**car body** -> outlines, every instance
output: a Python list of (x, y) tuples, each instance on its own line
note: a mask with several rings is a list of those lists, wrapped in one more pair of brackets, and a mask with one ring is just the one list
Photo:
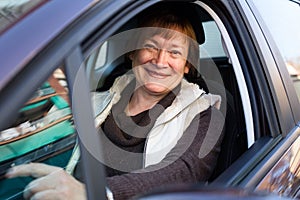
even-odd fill
[[(124, 58), (116, 59), (115, 55), (122, 41), (116, 45), (113, 39), (116, 34), (134, 28), (134, 17), (149, 7), (165, 1), (154, 0), (148, 1), (116, 0), (111, 1), (81, 0), (51, 0), (25, 1), (3, 1), (1, 6), (0, 53), (1, 66), (0, 73), (0, 130), (6, 141), (0, 141), (1, 155), (8, 149), (14, 148), (13, 157), (8, 153), (6, 158), (2, 155), (0, 162), (1, 176), (11, 165), (40, 161), (64, 167), (76, 142), (76, 134), (80, 135), (81, 152), (84, 162), (85, 177), (89, 199), (96, 199), (105, 194), (105, 177), (101, 164), (95, 160), (95, 154), (102, 153), (100, 148), (92, 152), (84, 145), (100, 146), (94, 124), (93, 112), (89, 94), (96, 89), (106, 90), (116, 76), (125, 72), (118, 70)], [(193, 21), (203, 28), (204, 38), (200, 46), (200, 72), (203, 76), (210, 92), (220, 94), (224, 100), (221, 109), (225, 117), (225, 135), (219, 160), (214, 173), (209, 182), (210, 187), (240, 188), (290, 198), (299, 197), (299, 150), (300, 90), (299, 86), (300, 74), (300, 39), (297, 34), (300, 26), (296, 21), (299, 17), (300, 5), (299, 0), (190, 0), (182, 3), (196, 8), (200, 15)], [(63, 101), (68, 112), (67, 125), (61, 128), (70, 132), (50, 138), (34, 134), (22, 136), (13, 136), (9, 129), (16, 126), (21, 112), (32, 107), (43, 110), (48, 104), (35, 96), (36, 92), (44, 89), (46, 80), (54, 90), (55, 86), (49, 79), (52, 75), (59, 79), (64, 89), (63, 93), (69, 97), (64, 101), (60, 92), (56, 92), (59, 102)], [(30, 180), (7, 180), (1, 177), (0, 198), (20, 198), (23, 188)], [(25, 151), (23, 147), (37, 140), (44, 141), (31, 146)], [(56, 103), (52, 96), (47, 96), (52, 106)], [(81, 136), (86, 132), (90, 133), (88, 137)], [(56, 69), (63, 69), (59, 74)]]

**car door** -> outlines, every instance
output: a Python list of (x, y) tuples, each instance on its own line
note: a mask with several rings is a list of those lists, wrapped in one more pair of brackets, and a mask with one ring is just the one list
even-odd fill
[[(289, 91), (288, 83), (285, 79), (284, 72), (278, 63), (278, 58), (274, 56), (274, 48), (270, 49), (270, 42), (265, 35), (248, 5), (243, 1), (207, 1), (203, 0), (191, 3), (198, 8), (203, 15), (199, 19), (199, 24), (210, 23), (214, 24), (219, 35), (219, 44), (217, 48), (224, 50), (224, 54), (216, 56), (209, 51), (209, 46), (203, 48), (208, 51), (209, 59), (200, 56), (203, 68), (201, 69), (210, 91), (224, 96), (226, 108), (222, 111), (228, 120), (225, 125), (227, 130), (221, 154), (225, 151), (226, 165), (222, 165), (222, 155), (217, 166), (221, 168), (212, 179), (212, 185), (224, 184), (228, 186), (252, 187), (258, 184), (294, 141), (299, 131), (296, 125), (297, 115), (293, 108), (295, 99), (290, 96), (296, 96), (294, 91)], [(135, 2), (127, 10), (121, 11), (105, 26), (101, 27), (96, 34), (91, 34), (81, 45), (77, 52), (74, 52), (74, 58), (82, 57), (81, 61), (85, 61), (88, 74), (81, 75), (83, 81), (86, 75), (90, 85), (88, 90), (94, 89), (94, 80), (99, 81), (99, 77), (103, 78), (102, 65), (106, 67), (105, 58), (102, 64), (89, 66), (89, 63), (93, 63), (100, 54), (108, 55), (112, 47), (108, 42), (106, 47), (101, 46), (111, 36), (119, 32), (130, 23), (134, 16), (156, 2), (152, 1), (144, 4)], [(81, 140), (83, 144), (93, 144), (90, 138), (83, 136)], [(107, 67), (111, 73), (116, 65), (120, 64), (118, 60)], [(86, 169), (95, 169), (93, 164), (85, 161)], [(95, 158), (98, 149), (87, 149)], [(207, 28), (206, 36), (212, 36), (213, 31)], [(212, 68), (207, 66), (216, 66), (217, 73), (212, 73)], [(221, 83), (222, 91), (218, 91), (219, 87), (215, 84)], [(90, 177), (92, 182), (100, 181)], [(95, 70), (91, 76), (89, 69)], [(230, 127), (231, 123), (238, 127)], [(76, 66), (82, 63), (78, 60)], [(74, 64), (71, 58), (70, 63)], [(79, 49), (83, 51), (81, 55)], [(83, 128), (80, 132), (84, 132)]]
[[(205, 32), (207, 39), (215, 33), (218, 39), (218, 47), (210, 49), (216, 38), (209, 39), (203, 48), (209, 56), (203, 56), (201, 60), (203, 68), (199, 70), (203, 74), (208, 86), (209, 92), (221, 94), (224, 99), (222, 110), (227, 120), (226, 125), (235, 125), (226, 127), (226, 138), (222, 150), (225, 156), (226, 166), (220, 159), (216, 173), (212, 180), (229, 167), (229, 172), (217, 179), (219, 183), (223, 176), (231, 176), (226, 179), (226, 184), (232, 185), (246, 176), (246, 173), (253, 169), (253, 164), (259, 162), (261, 158), (261, 152), (257, 153), (252, 147), (270, 149), (275, 140), (270, 133), (264, 133), (271, 127), (260, 122), (266, 120), (265, 116), (270, 116), (270, 121), (274, 118), (276, 111), (275, 106), (269, 103), (270, 93), (267, 89), (263, 90), (264, 78), (260, 79), (254, 76), (248, 76), (248, 72), (262, 76), (260, 69), (251, 68), (252, 64), (259, 61), (254, 59), (249, 61), (246, 53), (240, 50), (245, 46), (244, 42), (250, 47), (254, 45), (247, 40), (240, 42), (244, 35), (239, 35), (245, 27), (240, 25), (239, 29), (232, 29), (236, 26), (231, 21), (239, 21), (235, 17), (227, 18), (226, 13), (232, 13), (234, 9), (231, 4), (217, 1), (213, 3), (198, 1), (192, 4), (198, 8), (203, 17), (199, 17), (196, 22), (206, 24)], [(122, 5), (127, 3), (114, 1), (110, 4), (100, 3), (98, 4), (72, 23), (60, 36), (55, 38), (47, 48), (41, 52), (37, 58), (28, 65), (32, 69), (36, 69), (40, 66), (44, 66), (47, 70), (44, 75), (41, 71), (39, 84), (46, 80), (59, 61), (64, 64), (69, 87), (75, 125), (78, 136), (83, 162), (83, 169), (88, 192), (89, 198), (94, 199), (98, 198), (104, 194), (105, 179), (98, 162), (101, 151), (99, 140), (94, 127), (91, 105), (89, 97), (90, 85), (94, 80), (98, 81), (102, 72), (96, 66), (95, 71), (96, 78), (90, 76), (88, 72), (90, 59), (92, 63), (94, 51), (103, 53), (96, 48), (122, 28), (130, 25), (131, 20), (139, 13), (156, 2), (152, 1), (143, 2), (139, 1), (133, 2), (121, 12)], [(263, 98), (258, 98), (254, 92), (254, 84), (257, 84), (266, 96), (262, 107)], [(274, 136), (278, 135), (277, 127), (272, 127)], [(224, 54), (214, 54), (213, 50), (221, 50)], [(247, 53), (254, 54), (251, 49)], [(269, 110), (263, 106), (274, 108)], [(107, 51), (111, 50), (109, 43)], [(239, 163), (232, 165), (238, 159)], [(243, 167), (237, 170), (235, 170), (242, 165)], [(214, 25), (214, 29), (208, 28)], [(112, 64), (107, 68), (113, 68)], [(34, 70), (29, 72), (36, 74)], [(225, 10), (220, 11), (221, 7)]]
[[(254, 122), (254, 129), (255, 141), (251, 147), (234, 163), (222, 174), (216, 180), (212, 185), (217, 185), (221, 182), (233, 186), (254, 188), (258, 185), (258, 190), (266, 190), (271, 193), (293, 197), (297, 192), (298, 185), (296, 181), (297, 172), (295, 170), (297, 163), (294, 158), (297, 156), (299, 129), (297, 125), (299, 110), (298, 99), (285, 63), (282, 59), (285, 55), (279, 52), (278, 48), (274, 42), (272, 33), (277, 31), (274, 29), (269, 29), (267, 22), (263, 18), (266, 11), (262, 9), (268, 7), (270, 2), (246, 1), (233, 1), (228, 4), (224, 2), (226, 9), (223, 13), (229, 12), (227, 16), (217, 13), (217, 6), (211, 6), (224, 24), (232, 41), (246, 81), (251, 103), (251, 107), (253, 111), (252, 117)], [(286, 4), (296, 10), (300, 8), (297, 3), (288, 1), (281, 1), (282, 5)], [(272, 22), (283, 19), (275, 19), (269, 16)], [(261, 10), (255, 6), (261, 6)], [(234, 27), (231, 26), (230, 23), (234, 23)], [(275, 2), (279, 6), (280, 2)], [(235, 16), (231, 15), (235, 12)], [(272, 172), (268, 173), (272, 168)], [(286, 175), (278, 175), (282, 173)]]
[[(252, 42), (251, 35), (245, 24), (241, 23), (242, 19), (241, 16), (235, 14), (238, 9), (232, 1), (228, 2), (218, 1), (196, 1), (187, 4), (194, 6), (199, 12), (199, 17), (194, 19), (196, 24), (204, 27), (205, 41), (199, 44), (201, 49), (200, 60), (200, 72), (203, 76), (208, 88), (208, 92), (215, 93), (221, 95), (223, 100), (221, 110), (226, 117), (225, 128), (225, 136), (220, 157), (215, 172), (210, 181), (215, 185), (224, 184), (231, 186), (237, 186), (247, 175), (278, 142), (281, 138), (280, 131), (280, 127), (285, 125), (280, 124), (277, 117), (277, 107), (287, 107), (286, 114), (288, 117), (291, 112), (286, 96), (279, 104), (275, 104), (273, 98), (277, 101), (277, 96), (273, 97), (271, 89), (268, 85), (269, 80), (265, 77), (264, 68), (261, 63), (255, 46)], [(110, 56), (122, 47), (124, 41), (119, 41), (116, 35), (116, 41), (109, 40), (104, 40), (96, 34), (91, 40), (86, 40), (86, 51), (84, 54), (88, 77), (91, 91), (98, 89), (100, 90), (109, 88), (105, 88), (106, 84), (113, 84), (101, 79), (113, 79), (120, 73), (126, 73), (116, 69), (124, 62), (124, 57), (114, 56)], [(150, 5), (137, 5), (134, 11), (130, 12), (111, 28), (116, 27), (117, 35), (121, 33), (125, 30), (129, 30), (135, 27), (134, 20), (134, 16)], [(284, 87), (279, 77), (277, 80), (279, 90)], [(281, 95), (286, 95), (283, 90)], [(275, 76), (280, 74), (275, 72)], [(275, 124), (273, 127), (269, 124)], [(116, 33), (112, 32), (111, 36)], [(108, 75), (116, 72), (111, 76)]]
[[(76, 140), (76, 133), (73, 122), (73, 116), (71, 110), (65, 76), (60, 67), (40, 86), (36, 86), (36, 90), (31, 97), (16, 114), (15, 120), (8, 124), (7, 127), (0, 132), (0, 152), (1, 150), (0, 163), (1, 179), (0, 183), (1, 187), (0, 194), (1, 199), (7, 199), (13, 196), (17, 198), (22, 195), (22, 191), (32, 178), (4, 179), (3, 176), (11, 166), (33, 162), (41, 162), (57, 166), (64, 167), (69, 159)], [(26, 82), (21, 83), (26, 84)]]
[[(222, 111), (227, 121), (225, 125), (225, 136), (220, 157), (215, 176), (210, 180), (212, 186), (225, 185), (229, 187), (250, 187), (257, 186), (259, 181), (266, 176), (268, 171), (283, 154), (289, 145), (293, 143), (298, 131), (296, 124), (296, 116), (292, 110), (290, 95), (287, 91), (287, 87), (280, 68), (275, 58), (268, 42), (255, 18), (247, 5), (244, 1), (203, 1), (190, 2), (199, 9), (200, 17), (194, 20), (204, 26), (205, 42), (199, 45), (204, 53), (200, 56), (200, 70), (208, 86), (209, 92), (220, 94), (224, 100)], [(94, 84), (94, 80), (99, 81), (105, 73), (106, 69), (112, 68), (109, 73), (121, 63), (118, 59), (106, 65), (105, 58), (109, 58), (109, 52), (114, 51), (110, 41), (101, 40), (96, 37), (92, 42), (87, 41), (87, 50), (85, 54), (88, 73), (90, 80), (90, 89), (94, 89), (94, 86), (99, 87), (98, 83)], [(136, 7), (132, 15), (128, 14), (120, 22), (120, 26), (131, 20), (134, 15), (142, 11), (147, 6), (143, 7)], [(102, 64), (97, 65), (97, 60), (100, 56), (103, 60)], [(269, 159), (276, 154), (276, 159)], [(89, 70), (93, 70), (92, 77)]]
[[(247, 187), (256, 186), (260, 181), (293, 141), (298, 131), (296, 125), (296, 117), (292, 111), (289, 97), (291, 93), (287, 93), (285, 84), (268, 44), (249, 7), (245, 2), (216, 0), (212, 1), (206, 0), (189, 2), (199, 9), (201, 16), (195, 21), (205, 27), (207, 42), (200, 45), (207, 54), (199, 55), (203, 68), (199, 70), (203, 74), (210, 92), (221, 94), (224, 99), (222, 111), (227, 120), (226, 125), (226, 132), (220, 158), (215, 175), (210, 181), (212, 185), (240, 186)], [(60, 65), (64, 66), (69, 88), (72, 110), (83, 161), (83, 170), (89, 199), (97, 199), (105, 194), (105, 177), (100, 164), (97, 160), (101, 154), (101, 145), (95, 129), (90, 93), (94, 87), (103, 86), (102, 78), (108, 77), (104, 73), (110, 74), (119, 61), (116, 59), (115, 65), (107, 65), (107, 55), (112, 51), (110, 43), (104, 43), (113, 35), (121, 31), (123, 27), (134, 27), (134, 17), (148, 7), (160, 1), (125, 1), (102, 2), (87, 4), (79, 1), (86, 12), (77, 15), (73, 13), (70, 25), (65, 29), (61, 29), (44, 48), (40, 48), (39, 54), (32, 58), (23, 68), (26, 73), (23, 75), (19, 74), (15, 76), (28, 83), (25, 92), (18, 96), (19, 101), (13, 102), (8, 100), (17, 98), (17, 94), (11, 93), (12, 90), (20, 91), (18, 79), (10, 80), (7, 89), (1, 91), (1, 97), (0, 108), (8, 118), (0, 122), (3, 129), (8, 123), (34, 92)], [(52, 1), (48, 4), (59, 6), (49, 8), (48, 13), (55, 13), (54, 9), (61, 9), (59, 1)], [(77, 3), (67, 3), (63, 6), (77, 5)], [(7, 107), (15, 106), (12, 113)], [(32, 80), (32, 76), (37, 77), (37, 81)], [(105, 72), (103, 66), (108, 66)], [(46, 15), (41, 19), (48, 19)], [(99, 55), (103, 55), (97, 62)], [(273, 160), (269, 158), (275, 156)]]
[[(298, 36), (294, 35), (295, 30), (299, 30), (299, 25), (294, 20), (299, 17), (300, 6), (298, 1), (272, 1), (274, 4), (271, 9), (265, 9), (269, 5), (267, 1), (247, 1), (252, 13), (254, 14), (268, 44), (274, 61), (280, 74), (292, 112), (290, 116), (292, 116), (293, 120), (283, 115), (286, 120), (290, 122), (289, 128), (281, 131), (283, 137), (280, 142), (261, 164), (257, 168), (257, 174), (252, 176), (252, 180), (245, 185), (252, 186), (258, 184), (257, 189), (275, 193), (283, 196), (294, 197), (298, 197), (299, 184), (298, 183), (298, 170), (299, 165), (298, 161), (299, 141), (299, 129), (297, 124), (299, 123), (299, 115), (298, 80), (299, 56), (300, 54), (298, 48), (300, 40)], [(269, 60), (265, 63), (270, 66)], [(264, 50), (265, 55), (265, 59), (268, 59)], [(258, 34), (254, 34), (258, 37)]]
[[(28, 14), (19, 18), (1, 34), (1, 58), (4, 62), (1, 71), (1, 96), (0, 100), (1, 114), (1, 149), (1, 198), (10, 199), (22, 199), (22, 191), (31, 179), (21, 178), (7, 180), (2, 176), (10, 166), (32, 162), (43, 162), (63, 167), (67, 164), (76, 140), (73, 136), (83, 134), (90, 133), (89, 139), (93, 140), (96, 132), (93, 121), (88, 89), (86, 84), (85, 74), (82, 70), (82, 42), (102, 25), (112, 15), (128, 3), (128, 1), (100, 3), (96, 6), (96, 11), (92, 9), (93, 1), (78, 1), (69, 2), (65, 1), (56, 1), (44, 2), (40, 4)], [(40, 131), (35, 132), (31, 130), (23, 136), (15, 135), (10, 132), (20, 125), (24, 125), (19, 113), (28, 117), (28, 111), (36, 117), (38, 113), (44, 116), (46, 109), (48, 112), (47, 100), (54, 104), (51, 91), (56, 86), (64, 87), (65, 93), (55, 92), (56, 96), (60, 98), (58, 103), (68, 104), (68, 115), (72, 111), (67, 126), (51, 131), (49, 127), (45, 128), (46, 132)], [(91, 191), (89, 197), (95, 199), (92, 195), (105, 198), (104, 177), (96, 164), (89, 168), (91, 157), (86, 149), (81, 147), (83, 156), (87, 163), (85, 170), (87, 177), (94, 177), (98, 183), (96, 188), (92, 179), (87, 179), (88, 191)], [(66, 84), (48, 84), (54, 81), (47, 81), (55, 74), (58, 69), (62, 70), (64, 75)], [(21, 41), (22, 48), (16, 49), (15, 41)], [(39, 92), (49, 92), (47, 98)], [(99, 143), (95, 151), (100, 152)], [(68, 102), (64, 101), (62, 96), (67, 97)], [(44, 133), (45, 138), (40, 137), (40, 133)], [(61, 12), (65, 7), (69, 8)], [(55, 15), (59, 11), (60, 16)], [(41, 124), (40, 120), (35, 124)], [(45, 25), (44, 21), (50, 23)], [(75, 120), (75, 127), (72, 125)]]

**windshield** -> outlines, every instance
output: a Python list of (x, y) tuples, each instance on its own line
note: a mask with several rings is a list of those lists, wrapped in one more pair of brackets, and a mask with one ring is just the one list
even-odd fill
[(0, 33), (4, 31), (5, 29), (31, 11), (44, 0), (1, 0), (0, 3)]

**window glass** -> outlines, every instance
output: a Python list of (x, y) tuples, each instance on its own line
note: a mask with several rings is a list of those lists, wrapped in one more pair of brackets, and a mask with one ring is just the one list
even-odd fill
[(107, 42), (105, 42), (104, 44), (103, 42), (103, 46), (102, 44), (97, 52), (98, 52), (98, 53), (95, 64), (95, 69), (99, 69), (103, 67), (106, 62), (107, 48)]
[[(282, 54), (288, 70), (292, 79), (299, 98), (300, 100), (300, 34), (299, 36), (300, 29), (300, 25), (299, 21), (300, 17), (300, 4), (294, 1), (280, 0), (254, 0), (254, 2), (269, 29), (281, 53)], [(272, 4), (272, 6), (269, 5)]]
[[(221, 152), (222, 157), (216, 169), (215, 177), (228, 167), (229, 165), (247, 150), (247, 135), (245, 121), (245, 116), (243, 110), (239, 89), (233, 67), (228, 58), (228, 54), (225, 52), (226, 46), (223, 42), (221, 33), (216, 23), (210, 15), (203, 10), (198, 9), (206, 16), (205, 22), (196, 25), (203, 25), (205, 37), (204, 43), (200, 45), (200, 58), (199, 72), (205, 81), (199, 78), (192, 80), (187, 80), (197, 84), (203, 89), (203, 81), (209, 93), (219, 95), (222, 99), (220, 110), (226, 117), (225, 129), (232, 137), (224, 142), (225, 150)], [(129, 42), (136, 38), (139, 33), (140, 29), (132, 29), (132, 27), (125, 27), (121, 30), (127, 30), (108, 38), (106, 42), (108, 46), (105, 51), (101, 51), (103, 45), (93, 49), (86, 59), (86, 66), (88, 78), (90, 82), (90, 88), (95, 121), (95, 125), (97, 129), (102, 128), (105, 119), (103, 113), (108, 113), (109, 109), (112, 109), (114, 98), (118, 95), (115, 88), (110, 89), (116, 79), (125, 73), (132, 74), (132, 62), (128, 53), (137, 49), (132, 49)], [(118, 123), (124, 124), (128, 122), (122, 118), (118, 119)], [(102, 60), (103, 66), (96, 62), (100, 57)], [(129, 97), (133, 94), (126, 93)], [(199, 18), (198, 22), (204, 21)], [(252, 144), (250, 140), (249, 144)]]
[(107, 61), (107, 50), (108, 46), (107, 41), (105, 42), (94, 50), (93, 51), (91, 55), (89, 57), (86, 62), (87, 66), (89, 69), (98, 70), (102, 68), (103, 68)]
[(0, 131), (0, 182), (1, 188), (6, 188), (0, 191), (0, 199), (6, 199), (16, 195), (19, 191), (21, 196), (23, 188), (31, 181), (28, 177), (12, 179), (3, 179), (1, 177), (11, 166), (33, 162), (42, 162), (62, 167), (65, 167), (71, 154), (75, 141), (75, 130), (73, 124), (73, 120), (69, 102), (70, 102), (68, 92), (66, 78), (62, 69), (57, 69), (35, 92), (32, 96), (22, 107), (16, 115), (16, 120), (5, 129)]
[(44, 0), (1, 0), (0, 3), (0, 33), (7, 27), (19, 19), (25, 14), (29, 12), (36, 6), (42, 2)]
[(95, 48), (89, 56), (85, 61), (88, 73), (88, 78), (90, 82), (90, 86), (91, 90), (96, 90), (100, 87), (103, 86), (105, 78), (98, 78), (101, 77), (106, 77), (108, 73), (110, 73), (109, 69), (112, 62), (108, 60), (109, 50), (108, 46), (110, 45), (108, 41), (104, 41), (99, 47)]
[(203, 22), (203, 27), (205, 34), (205, 41), (200, 47), (200, 56), (201, 58), (218, 57), (225, 57), (226, 55), (223, 48), (222, 43), (221, 35), (219, 30), (215, 22), (213, 21)]

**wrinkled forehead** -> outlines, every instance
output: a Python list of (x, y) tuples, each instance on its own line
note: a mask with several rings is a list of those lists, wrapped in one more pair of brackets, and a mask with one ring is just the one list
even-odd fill
[(157, 27), (149, 27), (145, 28), (141, 28), (140, 32), (139, 30), (138, 39), (139, 43), (143, 42), (148, 39), (158, 36), (168, 41), (175, 40), (182, 42), (184, 44), (190, 44), (192, 39), (187, 36), (187, 35), (183, 33), (178, 30), (174, 29), (170, 29)]

